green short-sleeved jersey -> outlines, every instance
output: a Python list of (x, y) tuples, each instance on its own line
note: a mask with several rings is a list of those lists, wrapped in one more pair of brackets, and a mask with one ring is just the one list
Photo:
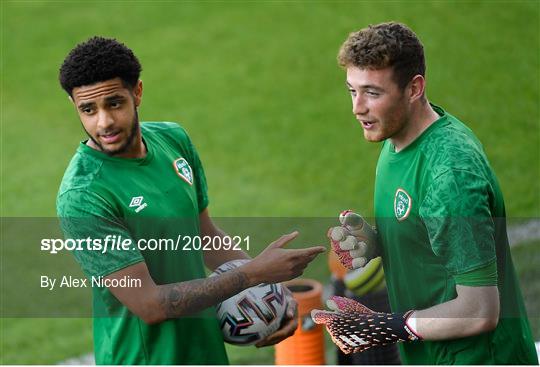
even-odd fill
[(496, 330), (481, 335), (448, 341), (404, 343), (400, 347), (403, 363), (411, 364), (538, 364), (535, 349), (521, 294), (512, 261), (507, 238), (504, 203), (500, 188), (479, 141), (464, 124), (437, 106), (432, 106), (441, 117), (429, 127), (412, 143), (397, 154), (389, 140), (384, 142), (377, 166), (375, 194), (375, 213), (392, 312), (404, 312), (411, 309), (424, 309), (450, 300), (456, 297), (454, 276), (481, 268), (496, 260), (501, 307), (500, 319)]
[[(199, 215), (208, 205), (207, 191), (204, 172), (196, 151), (185, 131), (176, 123), (141, 123), (142, 136), (147, 149), (147, 157), (140, 159), (127, 159), (110, 157), (81, 143), (66, 171), (57, 197), (57, 210), (65, 236), (69, 238), (103, 238), (107, 235), (115, 235), (135, 242), (141, 239), (176, 239), (178, 235), (192, 237), (200, 234)], [(97, 364), (227, 364), (228, 362), (214, 307), (193, 316), (170, 320), (151, 326), (134, 315), (114, 297), (106, 287), (93, 286), (94, 345)], [(134, 246), (128, 250), (105, 251), (76, 250), (72, 252), (88, 278), (107, 275), (144, 260), (156, 284), (174, 283), (205, 277), (203, 258), (200, 251), (168, 248), (161, 251)]]

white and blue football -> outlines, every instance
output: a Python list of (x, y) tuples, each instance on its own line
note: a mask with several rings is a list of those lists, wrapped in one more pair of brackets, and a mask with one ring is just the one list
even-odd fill
[[(282, 284), (262, 284), (249, 288), (222, 302), (217, 305), (217, 315), (225, 342), (232, 344), (245, 346), (255, 344), (278, 329), (287, 309), (287, 301)], [(215, 276), (240, 266), (251, 260), (233, 260), (219, 266), (210, 276)]]

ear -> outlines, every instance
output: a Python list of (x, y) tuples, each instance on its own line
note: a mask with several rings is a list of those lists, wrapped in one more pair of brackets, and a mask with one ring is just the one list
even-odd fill
[(137, 83), (133, 90), (135, 106), (138, 107), (140, 106), (142, 99), (143, 89), (143, 85), (142, 80), (138, 79)]
[(418, 75), (414, 76), (409, 84), (409, 94), (410, 92), (409, 98), (411, 103), (421, 99), (424, 95), (425, 89), (425, 78), (421, 75)]

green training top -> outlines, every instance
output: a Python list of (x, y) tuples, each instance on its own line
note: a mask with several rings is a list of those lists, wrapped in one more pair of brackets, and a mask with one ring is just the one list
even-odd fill
[[(82, 143), (67, 168), (57, 198), (57, 212), (66, 238), (104, 238), (115, 235), (117, 239), (131, 239), (134, 244), (141, 239), (177, 239), (181, 235), (181, 240), (175, 249), (171, 243), (158, 249), (152, 242), (142, 242), (140, 247), (134, 245), (126, 249), (111, 249), (110, 242), (107, 251), (85, 248), (72, 251), (87, 277), (97, 279), (144, 260), (153, 279), (158, 285), (185, 281), (205, 277), (204, 265), (201, 250), (185, 239), (200, 235), (199, 215), (208, 205), (207, 190), (204, 172), (197, 153), (185, 131), (175, 123), (141, 123), (142, 136), (147, 149), (147, 156), (138, 160), (111, 157)], [(192, 316), (169, 320), (150, 326), (133, 314), (103, 286), (93, 286), (94, 347), (96, 364), (228, 364), (222, 336), (213, 307)]]
[(506, 230), (505, 209), (501, 190), (480, 143), (468, 127), (439, 107), (431, 105), (441, 117), (426, 129), (417, 139), (398, 153), (389, 140), (384, 142), (377, 166), (375, 193), (375, 213), (392, 312), (404, 312), (411, 309), (424, 309), (454, 299), (457, 295), (455, 277), (487, 266), (496, 260), (501, 309), (499, 323), (495, 330), (475, 336), (445, 341), (429, 341), (399, 344), (403, 363), (416, 364), (538, 364), (536, 353), (519, 286), (511, 258)]

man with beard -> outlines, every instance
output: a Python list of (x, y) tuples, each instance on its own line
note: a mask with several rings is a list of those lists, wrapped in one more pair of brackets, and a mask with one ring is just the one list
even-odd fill
[[(205, 175), (197, 153), (185, 130), (175, 123), (139, 123), (137, 109), (141, 105), (143, 87), (140, 78), (141, 65), (131, 50), (114, 39), (94, 37), (76, 46), (68, 55), (60, 68), (60, 83), (74, 105), (89, 139), (80, 144), (64, 175), (57, 198), (57, 210), (66, 238), (104, 238), (111, 235), (132, 239), (134, 244), (140, 239), (192, 238), (208, 236), (226, 241), (227, 235), (213, 223), (209, 215)], [(289, 250), (281, 248), (298, 234), (294, 232), (274, 241), (258, 256), (243, 266), (211, 278), (205, 278), (204, 264), (211, 270), (230, 260), (250, 258), (242, 251), (226, 250), (227, 246), (204, 252), (192, 245), (181, 244), (175, 248), (150, 249), (133, 246), (128, 250), (116, 248), (101, 252), (87, 249), (72, 252), (88, 277), (104, 277), (111, 280), (139, 279), (141, 287), (93, 287), (93, 304), (95, 356), (97, 364), (171, 364), (227, 364), (227, 358), (220, 329), (212, 306), (247, 288), (262, 283), (276, 283), (297, 277), (324, 247)], [(257, 345), (262, 346), (274, 344), (291, 335), (296, 328), (296, 306), (289, 294), (289, 309), (280, 329)]]
[(378, 237), (370, 240), (361, 230), (366, 225), (361, 218), (347, 211), (341, 215), (345, 227), (336, 227), (329, 232), (333, 247), (343, 264), (350, 268), (360, 268), (377, 255), (382, 257), (392, 313), (375, 312), (352, 300), (338, 297), (331, 300), (330, 305), (335, 311), (314, 311), (312, 315), (317, 323), (325, 324), (336, 343), (346, 353), (361, 352), (371, 348), (400, 342), (401, 362), (408, 364), (538, 364), (527, 316), (512, 261), (507, 237), (504, 201), (498, 182), (479, 141), (465, 124), (442, 108), (429, 102), (426, 95), (425, 63), (423, 46), (415, 33), (403, 24), (389, 22), (370, 26), (350, 35), (341, 47), (338, 57), (339, 64), (346, 70), (346, 86), (352, 99), (352, 111), (362, 128), (365, 140), (383, 143), (376, 170), (374, 208)]

